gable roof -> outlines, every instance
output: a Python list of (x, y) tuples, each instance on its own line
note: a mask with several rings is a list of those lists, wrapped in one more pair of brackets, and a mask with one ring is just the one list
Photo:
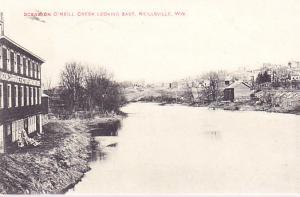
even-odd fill
[(233, 83), (224, 89), (233, 88), (234, 88), (240, 85), (243, 85), (247, 87), (247, 88), (251, 88), (248, 84), (242, 81), (237, 81)]

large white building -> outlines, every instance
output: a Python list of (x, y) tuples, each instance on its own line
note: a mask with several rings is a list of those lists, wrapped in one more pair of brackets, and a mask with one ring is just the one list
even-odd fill
[(5, 152), (7, 147), (15, 145), (22, 137), (22, 132), (25, 131), (28, 136), (32, 136), (38, 132), (42, 132), (41, 101), (41, 97), (42, 93), (41, 88), (41, 66), (44, 60), (20, 45), (9, 38), (4, 33), (4, 25), (3, 14), (0, 12), (0, 26), (1, 30), (0, 41), (0, 153)]

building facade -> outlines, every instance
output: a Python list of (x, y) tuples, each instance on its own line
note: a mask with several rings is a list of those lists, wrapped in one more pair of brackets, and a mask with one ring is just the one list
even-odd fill
[(33, 136), (38, 132), (42, 132), (41, 101), (42, 90), (41, 89), (41, 66), (44, 62), (44, 60), (18, 44), (6, 36), (4, 34), (4, 22), (2, 13), (0, 13), (0, 26), (1, 30), (0, 41), (0, 153), (5, 152), (6, 148), (10, 145), (16, 144), (22, 137), (22, 132), (26, 132), (28, 136)]
[(232, 102), (237, 101), (241, 101), (250, 100), (250, 96), (252, 92), (251, 88), (249, 85), (242, 81), (237, 81), (235, 82), (224, 89), (224, 101), (230, 101)]

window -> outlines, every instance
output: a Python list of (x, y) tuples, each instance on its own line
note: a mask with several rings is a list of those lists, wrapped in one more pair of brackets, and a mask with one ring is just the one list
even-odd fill
[(28, 68), (27, 75), (29, 77), (31, 77), (31, 63), (29, 59), (28, 62), (28, 66), (27, 64)]
[(41, 88), (38, 88), (38, 103), (41, 104)]
[(12, 107), (12, 102), (11, 89), (11, 85), (9, 84), (7, 84), (7, 102), (8, 108)]
[(0, 108), (4, 108), (4, 105), (3, 100), (4, 102), (3, 95), (3, 83), (0, 83)]
[(11, 67), (10, 63), (11, 59), (10, 56), (11, 54), (9, 50), (7, 50), (7, 59), (6, 57), (7, 63), (7, 71), (11, 71)]
[(20, 90), (21, 88), (20, 92), (20, 96), (21, 106), (24, 106), (24, 87), (22, 86), (20, 86)]
[(22, 76), (23, 72), (23, 58), (24, 57), (20, 56), (20, 64), (19, 62), (20, 66), (20, 73)]
[(35, 63), (33, 61), (32, 66), (32, 71), (31, 69), (32, 73), (31, 75), (33, 79), (34, 77), (35, 79)]
[(14, 94), (15, 98), (15, 107), (18, 107), (18, 95), (19, 97), (18, 92), (18, 85), (15, 85), (15, 96)]
[(38, 64), (36, 62), (35, 67), (35, 78), (38, 78), (38, 69), (37, 71), (38, 67)]
[(34, 78), (35, 68), (35, 64), (36, 63), (32, 62), (32, 70), (31, 68), (32, 73), (31, 75), (33, 79)]
[[(17, 59), (17, 55), (15, 52), (13, 59), (14, 72), (17, 73), (18, 73), (19, 69), (18, 70)], [(13, 69), (12, 68), (12, 70), (13, 70)]]
[(39, 88), (35, 87), (35, 104), (38, 104), (38, 89)]
[(28, 72), (27, 67), (27, 61), (25, 57), (23, 57), (23, 73), (26, 77)]
[(36, 69), (35, 68), (36, 64), (34, 62), (32, 65), (32, 77), (35, 78), (36, 78)]
[(31, 100), (30, 105), (33, 105), (33, 87), (30, 87), (30, 102)]
[(4, 68), (3, 67), (3, 53), (2, 46), (0, 46), (0, 69)]
[(37, 78), (40, 79), (40, 65), (37, 65)]
[(33, 130), (36, 131), (36, 116), (33, 116)]
[(32, 75), (32, 63), (33, 62), (29, 61), (29, 72), (28, 70), (29, 73), (28, 74), (30, 78)]
[(17, 71), (17, 67), (15, 65), (15, 55), (13, 51), (11, 49), (10, 54), (10, 63), (11, 71), (16, 73)]
[(29, 102), (29, 88), (30, 87), (26, 86), (26, 104), (28, 107), (30, 103)]
[(32, 124), (33, 125), (32, 117), (31, 117), (27, 120), (29, 120), (29, 128), (30, 128), (28, 132), (31, 133), (33, 132)]
[(32, 87), (32, 93), (33, 91), (32, 95), (33, 103), (32, 101), (33, 105), (37, 104), (35, 102), (35, 89), (36, 88)]
[(17, 73), (20, 73), (21, 71), (20, 62), (21, 64), (20, 59), (20, 55), (18, 55), (20, 54), (16, 55), (17, 65)]

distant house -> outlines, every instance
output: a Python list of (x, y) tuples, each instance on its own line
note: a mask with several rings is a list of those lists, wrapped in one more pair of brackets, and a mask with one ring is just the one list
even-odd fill
[(300, 73), (296, 72), (295, 72), (291, 74), (290, 77), (291, 79), (290, 80), (293, 88), (298, 89), (300, 89)]
[(231, 101), (231, 102), (235, 101), (246, 100), (250, 99), (250, 95), (252, 92), (251, 88), (247, 83), (240, 81), (236, 81), (224, 89), (224, 100), (227, 101)]
[(169, 82), (169, 87), (170, 89), (174, 88), (178, 88), (178, 82), (171, 82), (170, 84)]
[(288, 63), (288, 67), (291, 68), (300, 68), (300, 62), (298, 61), (291, 61), (289, 62)]
[(291, 81), (300, 81), (300, 73), (292, 73), (291, 76)]
[(63, 86), (58, 86), (51, 89), (45, 90), (44, 89), (44, 93), (49, 96), (48, 100), (48, 104), (49, 110), (50, 113), (59, 114), (65, 111), (65, 105), (64, 101), (62, 97), (63, 93)]

